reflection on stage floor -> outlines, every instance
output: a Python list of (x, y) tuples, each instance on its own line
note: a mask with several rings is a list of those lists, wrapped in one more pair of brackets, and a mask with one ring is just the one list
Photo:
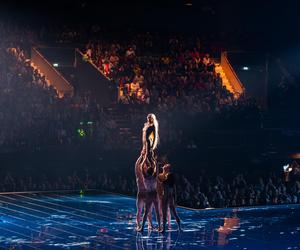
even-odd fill
[(135, 232), (135, 199), (122, 196), (107, 194), (93, 194), (83, 195), (55, 193), (49, 194), (16, 194), (0, 194), (0, 248), (7, 249), (88, 249), (182, 249), (273, 249), (300, 249), (300, 206), (296, 205), (268, 206), (246, 208), (201, 210), (197, 211), (179, 208), (178, 212), (183, 222), (183, 228), (182, 232), (177, 231), (176, 223), (172, 221), (172, 228), (163, 235), (154, 230), (150, 232), (139, 233)]

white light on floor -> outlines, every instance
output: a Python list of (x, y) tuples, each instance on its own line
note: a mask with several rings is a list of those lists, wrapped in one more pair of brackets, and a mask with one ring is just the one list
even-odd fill
[(55, 67), (58, 67), (59, 66), (58, 63), (53, 63), (54, 68)]

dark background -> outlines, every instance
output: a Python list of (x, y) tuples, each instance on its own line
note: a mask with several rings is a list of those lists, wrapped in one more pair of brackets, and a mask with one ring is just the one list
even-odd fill
[[(281, 51), (285, 48), (294, 48), (300, 40), (298, 25), (300, 20), (299, 11), (300, 4), (295, 1), (247, 1), (189, 0), (157, 1), (119, 1), (115, 0), (105, 1), (83, 0), (68, 1), (64, 0), (60, 1), (56, 0), (48, 1), (6, 1), (0, 3), (0, 13), (2, 18), (12, 19), (23, 23), (37, 26), (51, 23), (72, 24), (96, 23), (111, 26), (117, 28), (138, 28), (148, 30), (176, 31), (188, 33), (205, 33), (209, 35), (217, 34), (227, 41), (229, 45), (237, 44), (241, 47), (256, 50)], [(192, 3), (192, 6), (188, 6), (187, 3)]]

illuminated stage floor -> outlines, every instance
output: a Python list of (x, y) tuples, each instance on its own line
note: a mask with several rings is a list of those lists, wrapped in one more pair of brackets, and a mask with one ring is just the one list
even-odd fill
[(222, 209), (198, 211), (193, 211), (185, 209), (179, 209), (179, 214), (183, 221), (183, 232), (177, 233), (175, 223), (173, 226), (174, 230), (168, 231), (164, 236), (154, 231), (148, 235), (147, 230), (142, 234), (136, 233), (134, 229), (135, 199), (114, 195), (103, 194), (99, 195), (87, 195), (83, 196), (66, 194), (6, 194), (0, 196), (0, 249), (7, 249), (107, 249), (248, 249), (300, 249), (300, 206), (275, 206), (235, 209)]

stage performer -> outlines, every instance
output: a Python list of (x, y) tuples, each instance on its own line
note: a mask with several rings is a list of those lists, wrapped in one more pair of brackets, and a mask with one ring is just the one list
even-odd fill
[(175, 217), (178, 227), (179, 230), (181, 230), (181, 224), (180, 219), (176, 211), (176, 206), (175, 202), (176, 198), (176, 192), (175, 179), (174, 175), (171, 170), (171, 165), (169, 164), (165, 164), (163, 168), (163, 173), (159, 174), (158, 177), (158, 181), (159, 181), (162, 188), (161, 197), (161, 201), (162, 217), (162, 227), (160, 231), (160, 232), (164, 233), (166, 229), (166, 224), (168, 208), (170, 209), (171, 214)]
[(143, 160), (141, 164), (144, 167), (156, 167), (155, 151), (158, 145), (159, 139), (159, 129), (158, 122), (155, 115), (153, 114), (148, 114), (147, 117), (147, 122), (144, 124), (142, 136), (143, 147), (142, 152), (144, 155)]
[(152, 208), (154, 205), (156, 215), (156, 219), (158, 224), (158, 231), (162, 230), (161, 229), (160, 224), (161, 220), (160, 219), (160, 214), (158, 198), (157, 191), (157, 172), (156, 168), (150, 167), (146, 168), (148, 169), (143, 169), (143, 178), (146, 190), (145, 208), (142, 223), (142, 225), (136, 230), (140, 232), (143, 231), (147, 216), (148, 216), (153, 213), (152, 212)]
[[(135, 171), (137, 187), (137, 194), (136, 205), (137, 209), (136, 220), (136, 227), (137, 231), (140, 227), (140, 225), (143, 209), (145, 207), (146, 197), (146, 190), (143, 178), (141, 163), (143, 159), (143, 153), (141, 153), (141, 155), (136, 162), (135, 167)], [(148, 228), (151, 229), (152, 229), (152, 218), (151, 213), (149, 213), (148, 218)]]
[[(147, 114), (147, 121), (144, 125), (142, 132), (142, 141), (143, 145), (142, 150), (140, 156), (136, 162), (135, 166), (135, 170), (137, 186), (137, 199), (136, 206), (137, 204), (136, 226), (138, 230), (140, 227), (141, 217), (142, 211), (145, 206), (146, 196), (146, 190), (144, 182), (143, 171), (146, 172), (148, 167), (156, 168), (156, 161), (154, 151), (157, 147), (159, 139), (158, 129), (158, 123), (155, 114)], [(148, 219), (148, 227), (152, 229), (152, 223), (151, 212), (149, 212)], [(151, 205), (150, 211), (152, 211), (152, 207)]]

